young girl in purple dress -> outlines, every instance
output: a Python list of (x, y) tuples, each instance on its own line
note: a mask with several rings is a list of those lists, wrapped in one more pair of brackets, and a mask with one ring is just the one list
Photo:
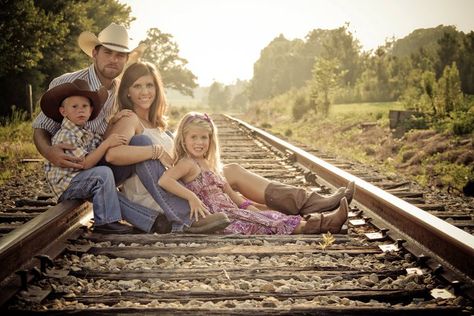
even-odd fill
[[(180, 122), (174, 142), (174, 165), (163, 174), (159, 181), (159, 185), (168, 191), (187, 200), (191, 208), (190, 216), (196, 217), (205, 210), (211, 213), (225, 213), (232, 222), (222, 232), (226, 234), (297, 234), (338, 233), (346, 220), (349, 207), (346, 198), (342, 198), (339, 208), (331, 212), (315, 213), (304, 216), (296, 215), (288, 215), (275, 211), (257, 209), (250, 200), (245, 200), (241, 195), (234, 191), (226, 181), (222, 174), (216, 127), (208, 115), (195, 112), (190, 112), (184, 116)], [(178, 180), (185, 184), (183, 186)]]

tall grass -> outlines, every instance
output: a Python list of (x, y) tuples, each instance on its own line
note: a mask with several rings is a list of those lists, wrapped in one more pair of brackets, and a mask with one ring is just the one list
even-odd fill
[(31, 125), (31, 121), (25, 120), (27, 116), (25, 112), (15, 109), (13, 109), (11, 116), (2, 120), (2, 124), (0, 127), (0, 185), (1, 185), (12, 177), (18, 172), (36, 167), (28, 164), (22, 164), (21, 160), (25, 158), (41, 158), (32, 141), (33, 130)]
[(403, 104), (396, 102), (376, 102), (372, 103), (362, 103), (340, 104), (331, 105), (328, 118), (337, 118), (338, 116), (342, 116), (346, 117), (353, 116), (356, 112), (357, 117), (380, 118), (387, 118), (390, 110), (403, 110)]

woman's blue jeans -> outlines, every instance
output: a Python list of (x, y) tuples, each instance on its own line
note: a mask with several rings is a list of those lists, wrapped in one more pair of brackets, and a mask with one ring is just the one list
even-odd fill
[[(190, 226), (193, 221), (189, 216), (190, 212), (189, 204), (186, 200), (167, 192), (158, 185), (158, 181), (161, 176), (166, 170), (159, 160), (149, 160), (128, 166), (114, 166), (109, 164), (114, 174), (116, 185), (119, 185), (135, 172), (146, 189), (162, 209), (166, 217), (172, 226), (172, 232), (181, 232), (185, 228)], [(149, 233), (158, 214), (156, 210), (149, 209), (130, 201), (126, 197), (119, 193), (119, 197), (123, 218), (135, 226)], [(149, 137), (145, 135), (134, 135), (128, 145), (135, 146), (146, 146), (154, 144)]]

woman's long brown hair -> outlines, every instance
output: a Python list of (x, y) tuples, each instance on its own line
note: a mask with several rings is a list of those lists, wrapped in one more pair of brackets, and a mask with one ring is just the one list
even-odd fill
[(166, 118), (164, 114), (167, 108), (167, 104), (163, 85), (161, 77), (157, 69), (152, 63), (146, 62), (136, 62), (127, 67), (122, 77), (118, 92), (118, 110), (127, 109), (134, 111), (134, 106), (128, 96), (129, 89), (137, 79), (143, 76), (152, 75), (156, 90), (156, 95), (150, 109), (148, 119), (152, 126), (165, 130), (167, 126)]

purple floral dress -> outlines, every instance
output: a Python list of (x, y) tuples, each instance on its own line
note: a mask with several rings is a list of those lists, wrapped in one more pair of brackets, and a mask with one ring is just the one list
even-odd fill
[(225, 213), (231, 221), (231, 224), (224, 229), (223, 234), (242, 234), (246, 235), (257, 234), (291, 234), (299, 224), (302, 218), (297, 215), (288, 215), (275, 211), (253, 211), (239, 208), (223, 190), (225, 182), (224, 179), (213, 172), (208, 170), (202, 170), (196, 179), (186, 184), (186, 187), (195, 193), (198, 197), (209, 209), (210, 213)]

